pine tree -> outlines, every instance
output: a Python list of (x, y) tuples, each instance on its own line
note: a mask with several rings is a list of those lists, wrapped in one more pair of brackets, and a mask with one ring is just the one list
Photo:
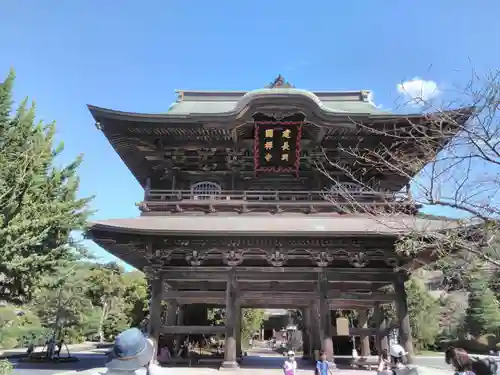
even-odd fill
[(475, 336), (487, 333), (496, 333), (500, 324), (500, 309), (498, 301), (495, 297), (494, 292), (488, 287), (488, 280), (481, 271), (480, 269), (476, 269), (471, 274), (468, 281), (468, 288), (469, 294), (468, 301), (468, 305), (465, 322), (469, 333)]
[(56, 124), (44, 124), (35, 120), (35, 106), (28, 107), (26, 99), (22, 102), (16, 112), (12, 113), (12, 91), (15, 73), (11, 72), (0, 86), (0, 300), (18, 303), (25, 302), (31, 298), (34, 286), (43, 274), (53, 271), (61, 262), (72, 257), (72, 252), (69, 248), (70, 231), (84, 228), (89, 213), (87, 207), (91, 198), (77, 199), (77, 192), (79, 184), (77, 170), (82, 160), (81, 155), (72, 163), (59, 169), (53, 165), (54, 160), (63, 150), (63, 144), (53, 147)]

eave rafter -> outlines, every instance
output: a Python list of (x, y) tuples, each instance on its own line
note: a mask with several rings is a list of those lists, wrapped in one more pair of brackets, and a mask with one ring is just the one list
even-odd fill
[[(323, 268), (341, 264), (350, 268), (356, 273), (360, 269), (383, 265), (389, 269), (408, 263), (412, 259), (395, 254), (393, 248), (396, 237), (367, 238), (363, 240), (358, 238), (322, 238), (280, 237), (249, 237), (241, 236), (228, 238), (224, 237), (172, 237), (168, 238), (131, 235), (105, 239), (101, 237), (92, 237), (96, 242), (118, 257), (125, 258), (133, 265), (139, 264), (160, 270), (167, 270), (171, 267), (190, 266), (198, 267), (206, 265), (228, 267), (243, 266), (249, 264), (259, 265), (263, 270), (267, 267), (281, 267), (302, 264), (310, 266)], [(180, 274), (173, 271), (169, 277)]]
[[(305, 113), (303, 144), (301, 148), (304, 153), (301, 170), (306, 171), (311, 169), (306, 154), (321, 146), (327, 150), (334, 152), (340, 142), (344, 148), (357, 145), (361, 137), (359, 125), (378, 127), (381, 123), (385, 126), (402, 127), (409, 122), (424, 122), (435, 121), (434, 117), (429, 115), (407, 116), (384, 114), (352, 114), (339, 112), (335, 113), (325, 112), (312, 100), (303, 95), (292, 98), (281, 95), (274, 97), (267, 95), (257, 96), (244, 107), (246, 116), (238, 117), (240, 112), (220, 114), (193, 114), (187, 115), (163, 114), (141, 114), (116, 111), (92, 106), (88, 107), (100, 128), (142, 186), (146, 186), (146, 179), (151, 176), (162, 177), (172, 180), (172, 173), (187, 173), (198, 170), (195, 166), (203, 165), (203, 156), (199, 156), (190, 164), (188, 157), (185, 165), (178, 160), (173, 160), (169, 153), (176, 149), (187, 150), (213, 149), (239, 151), (252, 149), (252, 114), (268, 107), (273, 100), (272, 107)], [(217, 171), (235, 172), (223, 159), (207, 160), (205, 167), (209, 169), (205, 173), (215, 173), (214, 167)], [(463, 109), (446, 116), (458, 122), (465, 122), (470, 114), (470, 109)], [(367, 144), (378, 144), (383, 138), (369, 132), (362, 137)], [(240, 166), (237, 171), (247, 170)], [(243, 158), (239, 162), (248, 164)], [(178, 169), (173, 170), (173, 164)], [(253, 171), (250, 165), (248, 171)]]

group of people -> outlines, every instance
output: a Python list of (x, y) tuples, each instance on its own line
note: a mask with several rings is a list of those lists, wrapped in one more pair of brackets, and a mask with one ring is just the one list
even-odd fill
[[(156, 344), (153, 340), (146, 338), (138, 328), (131, 328), (118, 335), (106, 366), (106, 375), (133, 375), (144, 374), (153, 375), (162, 373), (157, 361)], [(445, 362), (452, 366), (456, 375), (496, 375), (498, 368), (497, 364), (493, 358), (485, 358), (481, 359), (470, 357), (465, 350), (457, 348), (449, 348), (445, 354)], [(407, 366), (406, 361), (407, 354), (402, 346), (395, 344), (390, 347), (389, 351), (385, 351), (380, 355), (377, 375), (409, 375), (413, 373), (417, 375), (421, 372), (418, 368)], [(332, 368), (327, 360), (326, 353), (321, 352), (315, 367), (315, 375), (333, 375)], [(283, 365), (284, 375), (296, 375), (297, 365), (294, 351), (289, 351)]]
[[(447, 364), (451, 365), (456, 375), (495, 375), (498, 371), (498, 364), (494, 358), (477, 358), (471, 357), (464, 349), (449, 347), (445, 354), (445, 360)], [(384, 350), (379, 357), (379, 362), (377, 370), (377, 375), (409, 375), (413, 373), (417, 375), (419, 374), (418, 368), (408, 366), (406, 361), (407, 353), (401, 345), (393, 344), (388, 351)], [(315, 375), (332, 375), (331, 369), (324, 352), (320, 352), (320, 357), (316, 364), (315, 371)], [(296, 375), (297, 363), (295, 359), (295, 355), (293, 351), (289, 351), (283, 366), (284, 375)]]
[[(57, 341), (53, 338), (46, 340), (45, 345), (46, 349), (47, 348), (44, 358), (53, 360), (56, 359), (60, 359), (60, 354), (64, 344), (64, 340)], [(27, 349), (26, 353), (30, 358), (34, 356), (36, 347), (35, 347), (34, 343), (30, 343)], [(69, 356), (69, 350), (68, 353)]]
[[(316, 375), (333, 375), (325, 352), (321, 351), (319, 354), (319, 358), (316, 363), (315, 372)], [(295, 353), (292, 351), (288, 351), (286, 360), (285, 360), (283, 365), (284, 375), (295, 375), (297, 368), (297, 363), (295, 359)]]
[(461, 375), (495, 375), (498, 371), (498, 364), (495, 358), (490, 357), (482, 358), (483, 359), (471, 357), (464, 349), (451, 347), (445, 352), (445, 359), (446, 363), (452, 365), (456, 371), (456, 374)]

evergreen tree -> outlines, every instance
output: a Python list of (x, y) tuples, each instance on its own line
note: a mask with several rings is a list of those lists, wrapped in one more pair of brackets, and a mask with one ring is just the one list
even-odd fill
[(489, 282), (489, 286), (495, 295), (498, 301), (500, 302), (500, 269), (495, 271)]
[(63, 262), (73, 257), (74, 253), (68, 245), (71, 231), (84, 228), (89, 213), (86, 208), (91, 198), (80, 199), (76, 197), (79, 184), (77, 170), (82, 160), (81, 156), (65, 167), (58, 168), (53, 165), (55, 159), (63, 150), (62, 143), (54, 148), (55, 123), (47, 125), (35, 120), (35, 106), (28, 107), (26, 99), (22, 102), (16, 112), (12, 114), (12, 91), (15, 73), (11, 72), (0, 86), (0, 300), (18, 303), (30, 301), (35, 286), (42, 275), (52, 271)]
[[(422, 279), (412, 276), (405, 284), (405, 288), (407, 296), (408, 311), (415, 350), (424, 349), (434, 344), (439, 333), (440, 327), (439, 317), (440, 313), (440, 301), (432, 296), (427, 289)], [(387, 320), (391, 321), (397, 318), (395, 304), (383, 306), (384, 314)], [(382, 289), (386, 292), (393, 292), (392, 286)]]
[[(87, 290), (87, 294), (94, 306), (98, 306), (101, 310), (101, 314), (99, 326), (99, 341), (103, 342), (105, 338), (104, 329), (105, 322), (114, 314), (110, 314), (113, 310), (117, 310), (116, 306), (121, 304), (123, 295), (125, 290), (125, 286), (122, 275), (123, 271), (116, 263), (110, 263), (105, 265), (97, 265), (93, 268), (88, 276), (87, 281), (89, 286)], [(119, 314), (115, 313), (113, 318), (116, 319)]]
[[(91, 301), (86, 297), (86, 292), (89, 287), (87, 280), (87, 268), (83, 265), (76, 262), (68, 266), (59, 268), (49, 275), (44, 276), (40, 281), (39, 287), (35, 290), (32, 303), (32, 308), (41, 319), (45, 327), (50, 328), (51, 334), (57, 339), (64, 337), (67, 334), (68, 330), (79, 331), (83, 328), (84, 324), (93, 313)], [(97, 328), (94, 321), (94, 328), (94, 332)]]
[(431, 295), (428, 291), (422, 280), (412, 277), (406, 282), (405, 286), (407, 293), (407, 300), (412, 334), (415, 341), (415, 345), (417, 349), (422, 349), (430, 346), (434, 344), (440, 328), (439, 323), (440, 304), (438, 300)]
[(262, 309), (246, 308), (241, 309), (242, 318), (241, 335), (243, 340), (246, 342), (257, 332), (259, 331), (265, 319), (265, 311)]
[(484, 275), (479, 268), (472, 272), (469, 278), (468, 283), (469, 296), (465, 322), (467, 327), (468, 332), (474, 336), (478, 336), (487, 333), (496, 333), (500, 324), (500, 310), (499, 303), (495, 296), (494, 292), (489, 287), (488, 280)]

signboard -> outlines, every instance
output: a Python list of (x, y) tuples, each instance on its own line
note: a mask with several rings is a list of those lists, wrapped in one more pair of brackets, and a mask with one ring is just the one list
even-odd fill
[(255, 122), (254, 149), (255, 172), (267, 172), (284, 173), (291, 172), (298, 173), (300, 162), (300, 143), (302, 128), (302, 122), (282, 122), (277, 121), (273, 122)]
[(340, 318), (336, 318), (336, 326), (337, 336), (348, 336), (350, 335), (349, 328), (349, 320), (346, 318), (338, 317)]

